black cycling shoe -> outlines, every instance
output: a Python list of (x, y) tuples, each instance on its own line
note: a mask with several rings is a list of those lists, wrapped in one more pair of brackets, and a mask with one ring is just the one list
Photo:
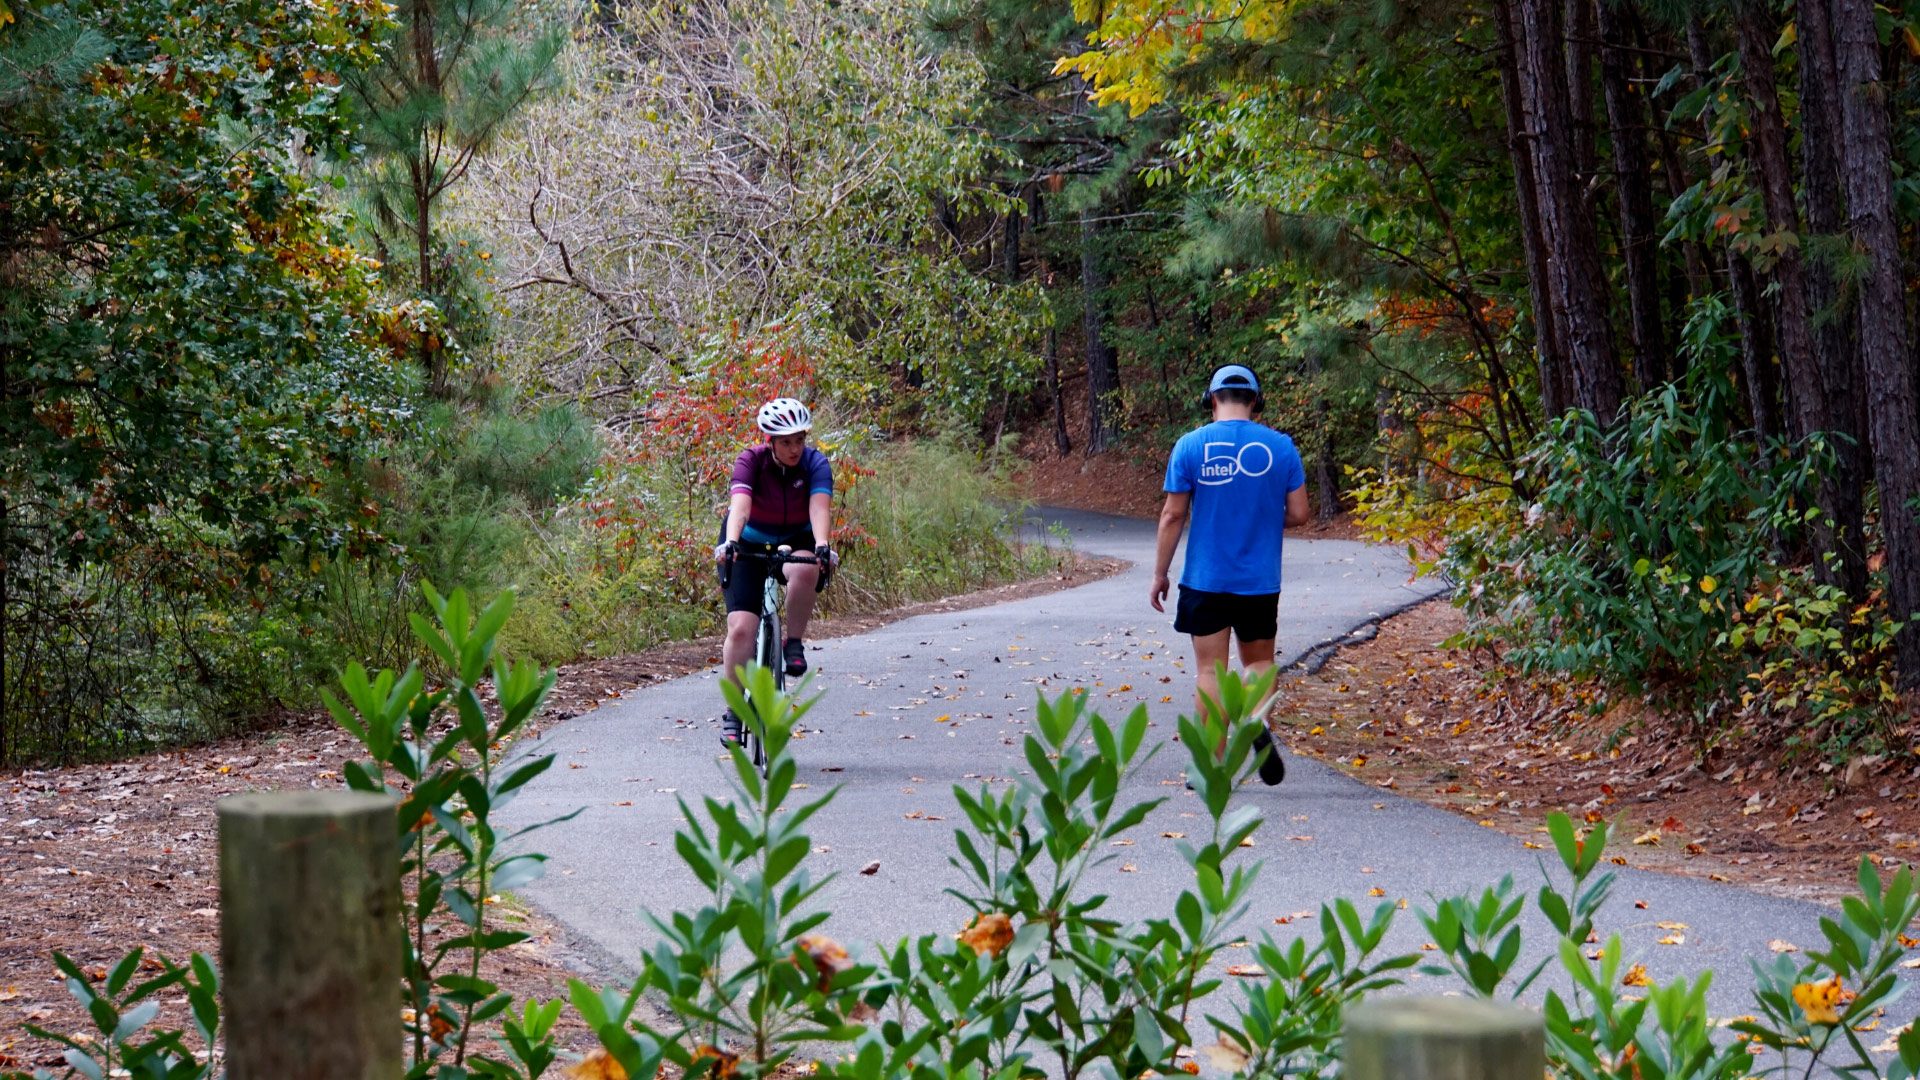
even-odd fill
[(744, 722), (729, 709), (722, 718), (722, 742), (729, 744), (739, 744), (744, 742)]
[(1254, 751), (1258, 764), (1258, 772), (1261, 779), (1268, 786), (1279, 785), (1285, 778), (1285, 764), (1269, 729), (1262, 722), (1254, 740)]
[(805, 674), (808, 665), (806, 659), (804, 642), (795, 638), (786, 638), (783, 649), (785, 663), (785, 674), (789, 677), (798, 677)]

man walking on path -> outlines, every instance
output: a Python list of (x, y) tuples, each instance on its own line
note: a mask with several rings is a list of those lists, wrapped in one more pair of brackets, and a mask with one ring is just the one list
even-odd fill
[[(1190, 515), (1192, 521), (1174, 628), (1191, 637), (1197, 668), (1196, 715), (1221, 708), (1218, 699), (1219, 674), (1229, 664), (1229, 636), (1237, 640), (1242, 667), (1253, 677), (1273, 667), (1284, 525), (1305, 525), (1310, 515), (1302, 461), (1290, 438), (1252, 420), (1265, 405), (1255, 374), (1243, 365), (1226, 365), (1213, 372), (1203, 404), (1211, 410), (1211, 422), (1180, 438), (1170, 456), (1164, 484), (1166, 499), (1158, 521), (1156, 564), (1149, 598), (1155, 610), (1164, 612), (1172, 560)], [(1269, 785), (1280, 783), (1285, 769), (1265, 722), (1271, 696), (1253, 712), (1262, 725), (1254, 744), (1261, 777)]]

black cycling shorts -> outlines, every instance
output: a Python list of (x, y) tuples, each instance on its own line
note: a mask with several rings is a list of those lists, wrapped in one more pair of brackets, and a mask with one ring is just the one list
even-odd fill
[[(757, 558), (739, 558), (734, 561), (725, 591), (727, 612), (745, 611), (757, 614), (761, 611), (764, 583), (773, 569), (773, 563)], [(796, 553), (811, 553), (816, 545), (811, 530), (807, 529), (781, 541)], [(741, 540), (739, 549), (746, 554), (767, 554), (773, 552), (778, 545)]]
[(1199, 637), (1212, 635), (1229, 628), (1241, 643), (1270, 640), (1276, 638), (1278, 593), (1254, 595), (1230, 594), (1193, 589), (1182, 585), (1180, 589), (1174, 625), (1175, 631)]

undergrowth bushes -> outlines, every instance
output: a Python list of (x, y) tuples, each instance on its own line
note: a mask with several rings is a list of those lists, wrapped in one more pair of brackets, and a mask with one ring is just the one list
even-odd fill
[[(604, 462), (578, 501), (537, 530), (523, 551), (522, 616), (507, 634), (510, 648), (545, 662), (622, 652), (717, 631), (718, 596), (710, 557), (719, 529), (725, 483), (687, 485), (675, 464), (622, 459)], [(844, 436), (824, 434), (821, 439), (835, 462), (835, 543), (844, 567), (819, 603), (822, 616), (864, 613), (1034, 575), (1057, 564), (1062, 550), (1018, 539), (1018, 510), (1003, 472), (954, 444), (942, 441), (888, 445), (868, 444), (856, 461)]]
[[(1373, 484), (1362, 516), (1378, 534), (1421, 544), (1432, 537), (1421, 523), (1438, 519), (1452, 525), (1440, 544), (1415, 550), (1415, 560), (1450, 577), (1473, 623), (1462, 643), (1495, 648), (1519, 670), (1592, 681), (1609, 691), (1637, 695), (1690, 722), (1702, 749), (1753, 724), (1781, 722), (1789, 746), (1839, 759), (1887, 750), (1898, 700), (1891, 676), (1891, 639), (1898, 626), (1878, 598), (1860, 605), (1820, 579), (1814, 566), (1788, 557), (1802, 545), (1814, 492), (1831, 456), (1821, 439), (1756, 450), (1729, 427), (1735, 390), (1727, 380), (1701, 374), (1635, 401), (1617, 425), (1605, 431), (1580, 410), (1550, 424), (1502, 489), (1483, 483), (1434, 498), (1407, 485)], [(1433, 502), (1460, 508), (1454, 513), (1409, 510)]]
[[(737, 406), (803, 385), (812, 372), (797, 355), (771, 351), (718, 367), (713, 385), (693, 384), (660, 403), (656, 422), (631, 446), (620, 445), (570, 404), (522, 413), (495, 399), (428, 406), (344, 474), (336, 498), (347, 500), (353, 527), (316, 552), (296, 551), (254, 572), (234, 567), (216, 532), (201, 528), (125, 549), (112, 565), (17, 567), (16, 581), (39, 573), (36, 598), (63, 606), (67, 636), (16, 634), (5, 652), (5, 717), (0, 723), (0, 765), (120, 755), (224, 735), (269, 720), (286, 708), (311, 709), (327, 673), (355, 662), (396, 667), (427, 658), (411, 629), (425, 581), (483, 594), (516, 589), (522, 609), (505, 642), (516, 654), (550, 664), (717, 632), (719, 603), (710, 557), (733, 456), (754, 440), (751, 410)], [(846, 568), (823, 598), (823, 614), (865, 612), (1038, 573), (1060, 552), (1018, 542), (1003, 473), (952, 441), (889, 445), (858, 424), (833, 424), (828, 406), (814, 440), (834, 459), (836, 538)], [(28, 598), (24, 590), (9, 598), (11, 620)]]

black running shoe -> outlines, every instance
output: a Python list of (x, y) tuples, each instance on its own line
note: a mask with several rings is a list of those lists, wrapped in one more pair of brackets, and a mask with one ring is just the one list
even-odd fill
[(1267, 786), (1274, 786), (1281, 783), (1285, 776), (1285, 764), (1269, 729), (1262, 721), (1254, 741), (1254, 751), (1258, 765), (1258, 772), (1261, 779)]
[(804, 643), (800, 639), (786, 638), (783, 649), (785, 664), (785, 672), (788, 677), (798, 677), (804, 675), (807, 669), (807, 662)]
[(737, 744), (744, 742), (744, 725), (741, 719), (729, 709), (722, 718), (722, 743)]

